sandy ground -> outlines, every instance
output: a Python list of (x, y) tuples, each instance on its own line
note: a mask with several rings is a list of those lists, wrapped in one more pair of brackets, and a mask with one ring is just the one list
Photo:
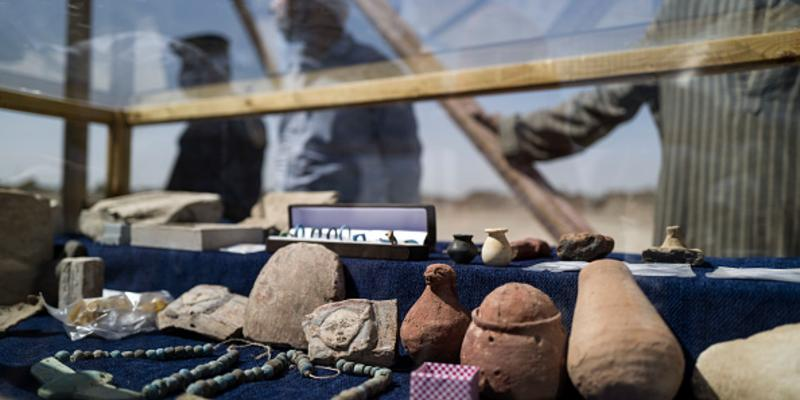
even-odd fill
[[(510, 240), (531, 237), (544, 239), (553, 245), (558, 239), (549, 235), (539, 222), (515, 198), (491, 194), (474, 194), (464, 199), (452, 200), (437, 198), (425, 198), (425, 203), (436, 205), (437, 219), (437, 235), (439, 240), (448, 240), (456, 233), (473, 234), (476, 244), (482, 242), (486, 236), (483, 230), (489, 227), (507, 227), (509, 231), (508, 236)], [(591, 200), (571, 197), (570, 201), (587, 220), (596, 231), (615, 238), (615, 251), (638, 253), (652, 245), (653, 227), (653, 196), (647, 192), (637, 194), (613, 194), (600, 199)]]

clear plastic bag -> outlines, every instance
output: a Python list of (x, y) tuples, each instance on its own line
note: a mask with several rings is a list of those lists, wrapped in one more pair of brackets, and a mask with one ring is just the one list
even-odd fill
[(106, 339), (120, 339), (130, 335), (156, 330), (156, 319), (157, 313), (164, 309), (173, 299), (167, 291), (147, 292), (141, 293), (104, 290), (102, 297), (82, 299), (60, 309), (46, 305), (45, 306), (50, 315), (62, 322), (71, 340), (79, 340), (89, 335), (93, 334)]

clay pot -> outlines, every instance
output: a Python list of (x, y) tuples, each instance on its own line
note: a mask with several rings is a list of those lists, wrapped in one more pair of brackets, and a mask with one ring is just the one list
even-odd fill
[(446, 249), (445, 252), (451, 259), (457, 263), (463, 264), (472, 261), (479, 252), (478, 248), (472, 241), (472, 235), (462, 234), (455, 234), (453, 242), (450, 243)]
[(473, 311), (471, 323), (462, 344), (461, 364), (480, 366), (480, 386), (482, 396), (497, 399), (551, 399), (557, 396), (563, 372), (566, 335), (561, 319), (561, 314), (546, 294), (528, 284), (508, 283), (494, 290), (484, 299), (480, 307)]
[(456, 290), (456, 275), (454, 270), (446, 264), (433, 264), (428, 266), (424, 274), (426, 287), (420, 298), (416, 301), (404, 318), (400, 331), (400, 336), (404, 347), (417, 365), (427, 361), (450, 363), (458, 363), (463, 338), (470, 322), (470, 316), (459, 302)]
[(611, 260), (600, 260), (588, 264), (579, 274), (578, 293), (568, 350), (567, 367), (570, 378), (583, 397), (597, 399), (671, 399), (676, 395), (682, 380), (684, 369), (684, 357), (676, 338), (636, 283), (628, 269), (622, 262)]
[(481, 251), (481, 256), (484, 264), (494, 266), (506, 266), (511, 262), (515, 255), (505, 235), (509, 230), (506, 228), (491, 228), (484, 231), (488, 234), (488, 236), (483, 245)]
[(511, 249), (517, 253), (513, 260), (526, 260), (551, 256), (551, 248), (545, 241), (533, 238), (526, 238), (524, 239), (518, 240), (511, 242)]

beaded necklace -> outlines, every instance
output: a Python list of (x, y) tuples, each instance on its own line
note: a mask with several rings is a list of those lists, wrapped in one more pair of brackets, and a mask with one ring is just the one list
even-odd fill
[[(189, 394), (206, 397), (212, 397), (245, 383), (279, 378), (293, 365), (303, 377), (315, 379), (327, 379), (334, 378), (342, 372), (353, 375), (371, 377), (366, 382), (341, 392), (331, 400), (358, 400), (377, 396), (391, 385), (391, 370), (383, 367), (371, 366), (342, 359), (337, 360), (335, 368), (313, 365), (308, 356), (300, 350), (291, 350), (280, 353), (259, 366), (243, 370), (237, 368), (227, 373), (239, 359), (239, 352), (235, 346), (230, 346), (224, 354), (213, 361), (199, 365), (191, 369), (182, 369), (166, 377), (154, 380), (143, 386), (140, 392), (143, 397), (150, 400), (160, 399), (183, 390)], [(169, 347), (145, 350), (139, 349), (132, 351), (76, 350), (72, 353), (64, 350), (58, 352), (53, 356), (60, 362), (74, 362), (80, 360), (107, 358), (136, 358), (156, 360), (183, 359), (212, 356), (215, 346), (208, 343), (203, 345)], [(314, 369), (322, 369), (333, 370), (335, 374), (323, 376), (315, 375)], [(263, 346), (269, 351), (269, 346)]]

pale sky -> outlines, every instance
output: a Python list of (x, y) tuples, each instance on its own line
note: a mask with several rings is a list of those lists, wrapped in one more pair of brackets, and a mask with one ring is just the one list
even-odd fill
[[(116, 95), (121, 88), (109, 72), (118, 65), (121, 49), (131, 64), (133, 93), (174, 88), (177, 63), (165, 49), (168, 39), (198, 32), (221, 32), (230, 38), (234, 79), (255, 79), (261, 74), (256, 57), (227, 2), (188, 0), (115, 2), (96, 0), (93, 51), (93, 86), (106, 94), (93, 97), (96, 102), (127, 102)], [(562, 2), (510, 0), (487, 1), (481, 8), (463, 15), (457, 24), (447, 26), (448, 17), (468, 7), (472, 0), (450, 0), (432, 8), (427, 0), (400, 1), (399, 10), (425, 41), (449, 67), (471, 67), (626, 48), (635, 45), (641, 35), (611, 36), (606, 41), (582, 38), (560, 39), (559, 30), (581, 30), (581, 26), (566, 28), (559, 15), (569, 12)], [(655, 188), (660, 162), (658, 137), (649, 112), (643, 109), (632, 122), (625, 124), (584, 153), (538, 165), (558, 189), (595, 196), (611, 191), (635, 191)], [(430, 101), (414, 104), (423, 148), (422, 193), (457, 198), (476, 191), (508, 192), (505, 184), (436, 103)], [(4, 73), (10, 71), (53, 82), (51, 90), (60, 90), (63, 67), (63, 9), (52, 6), (60, 1), (34, 0), (23, 2), (0, 0), (0, 84), (15, 86)], [(0, 185), (13, 185), (31, 178), (48, 185), (60, 185), (63, 123), (58, 119), (0, 110)], [(138, 127), (134, 131), (132, 173), (132, 188), (164, 187), (178, 150), (177, 144), (183, 123)], [(589, 87), (479, 97), (479, 102), (490, 112), (509, 114), (552, 106)], [(604, 0), (590, 4), (605, 4), (604, 14), (593, 19), (594, 29), (634, 25), (632, 32), (639, 32), (652, 17), (657, 2), (633, 0)], [(90, 134), (89, 185), (100, 185), (105, 179), (106, 130), (103, 125), (92, 125)], [(356, 38), (391, 56), (391, 51), (359, 13), (353, 12), (347, 25)], [(266, 11), (267, 0), (249, 1), (273, 53), (280, 54), (285, 48)], [(275, 132), (275, 117), (264, 117), (269, 129)], [(12, 57), (18, 51), (25, 55), (22, 59)]]

